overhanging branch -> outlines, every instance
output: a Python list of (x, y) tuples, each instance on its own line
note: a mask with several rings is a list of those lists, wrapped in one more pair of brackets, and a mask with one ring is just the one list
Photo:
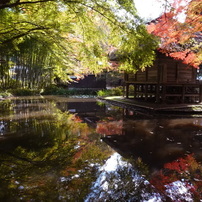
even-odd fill
[[(53, 2), (57, 0), (42, 0), (30, 1), (20, 2), (20, 0), (19, 0), (14, 3), (8, 3), (2, 4), (0, 1), (0, 9), (11, 8), (16, 7), (21, 5), (32, 4), (42, 3), (49, 2)], [(80, 3), (77, 1), (65, 1), (65, 3)]]

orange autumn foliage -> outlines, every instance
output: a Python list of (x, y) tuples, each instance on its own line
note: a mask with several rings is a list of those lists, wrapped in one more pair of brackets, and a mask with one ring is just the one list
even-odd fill
[[(184, 63), (197, 68), (201, 63), (201, 51), (202, 46), (201, 42), (202, 36), (202, 0), (174, 0), (171, 6), (172, 8), (169, 12), (165, 13), (157, 19), (148, 24), (147, 28), (148, 32), (160, 38), (160, 46), (159, 50), (164, 53), (176, 59), (180, 60)], [(183, 15), (185, 16), (184, 22), (179, 22), (179, 16)]]
[(182, 63), (188, 64), (192, 66), (197, 68), (198, 66), (198, 64), (199, 66), (201, 62), (197, 57), (197, 55), (189, 50), (185, 50), (185, 51), (178, 52), (174, 52), (169, 54), (170, 56), (176, 59), (181, 60), (184, 62)]

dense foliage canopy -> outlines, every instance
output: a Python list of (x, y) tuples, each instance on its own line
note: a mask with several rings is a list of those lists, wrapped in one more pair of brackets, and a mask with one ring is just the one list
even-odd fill
[[(18, 85), (33, 87), (37, 85), (41, 88), (45, 83), (50, 82), (56, 77), (63, 79), (67, 79), (67, 75), (73, 74), (98, 73), (109, 66), (108, 61), (108, 52), (109, 48), (114, 47), (119, 48), (120, 52), (128, 53), (121, 59), (125, 63), (124, 68), (133, 68), (133, 61), (136, 61), (136, 67), (143, 67), (151, 64), (154, 57), (154, 50), (156, 46), (156, 42), (154, 41), (152, 36), (148, 34), (140, 19), (136, 14), (136, 10), (132, 0), (116, 1), (110, 1), (96, 0), (92, 1), (82, 0), (70, 1), (42, 0), (5, 0), (0, 2), (0, 40), (1, 78), (2, 86), (6, 86), (11, 83), (10, 79), (13, 78), (19, 81)], [(9, 70), (13, 67), (13, 71)], [(8, 75), (13, 73), (13, 76)]]
[[(3, 0), (0, 4), (0, 80), (2, 88), (22, 87), (35, 88), (40, 89), (53, 82), (55, 78), (62, 80), (67, 81), (70, 75), (80, 76), (82, 74), (94, 73), (98, 75), (102, 70), (111, 68), (108, 62), (108, 53), (114, 50), (118, 50), (117, 54), (121, 63), (119, 70), (135, 71), (151, 65), (155, 57), (155, 50), (159, 44), (156, 36), (161, 38), (161, 50), (178, 59), (182, 59), (187, 63), (197, 67), (201, 62), (201, 41), (196, 41), (196, 34), (201, 39), (201, 2), (196, 0), (187, 1), (187, 4), (181, 4), (183, 0), (175, 0), (170, 6), (168, 11), (154, 23), (150, 24), (147, 31), (141, 19), (137, 16), (134, 2), (130, 0), (114, 1), (92, 0), (94, 1), (80, 0)], [(183, 23), (178, 21), (179, 14), (186, 13), (186, 19)], [(175, 50), (169, 49), (175, 45)]]

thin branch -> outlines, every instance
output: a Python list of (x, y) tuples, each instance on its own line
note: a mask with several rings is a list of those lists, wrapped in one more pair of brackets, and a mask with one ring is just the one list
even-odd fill
[(106, 16), (101, 12), (97, 9), (91, 6), (87, 5), (83, 3), (78, 3), (82, 5), (83, 5), (83, 6), (91, 9), (99, 14), (105, 18), (112, 23), (114, 23), (116, 22)]
[[(0, 4), (0, 9), (11, 8), (16, 7), (21, 5), (30, 4), (35, 4), (39, 3), (52, 2), (57, 1), (55, 0), (42, 0), (30, 1), (20, 2), (20, 0), (16, 1), (18, 2), (5, 4)], [(65, 4), (66, 2), (69, 3), (80, 3), (77, 1), (66, 1)]]
[(2, 42), (1, 43), (1, 44), (5, 44), (13, 41), (14, 40), (27, 35), (31, 32), (33, 31), (40, 30), (46, 30), (51, 28), (32, 28), (34, 29), (30, 29), (30, 30), (26, 32), (13, 37)]

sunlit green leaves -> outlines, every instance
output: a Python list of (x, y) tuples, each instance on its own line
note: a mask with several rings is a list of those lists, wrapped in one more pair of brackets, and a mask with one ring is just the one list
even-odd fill
[(139, 69), (143, 69), (148, 66), (151, 66), (155, 57), (155, 53), (154, 51), (157, 47), (157, 41), (155, 38), (148, 34), (144, 26), (140, 25), (136, 28), (136, 30), (131, 29), (129, 33), (126, 35), (122, 37), (122, 42), (120, 46), (121, 47), (117, 52), (120, 58), (121, 63), (121, 67), (120, 68), (127, 71), (136, 71)]
[[(109, 47), (114, 47), (118, 49), (121, 55), (121, 69), (130, 70), (135, 70), (151, 64), (154, 56), (153, 50), (156, 46), (154, 38), (148, 35), (142, 23), (141, 19), (137, 16), (133, 1), (129, 0), (105, 1), (101, 0), (97, 1), (50, 1), (42, 0), (37, 3), (32, 0), (28, 1), (16, 2), (15, 6), (9, 1), (5, 9), (0, 9), (1, 14), (0, 17), (1, 22), (0, 27), (0, 46), (2, 51), (0, 54), (2, 56), (8, 55), (9, 58), (16, 58), (12, 60), (18, 67), (21, 60), (20, 65), (26, 70), (27, 75), (23, 74), (17, 79), (21, 81), (22, 87), (32, 87), (39, 88), (44, 87), (45, 83), (52, 83), (55, 77), (68, 81), (68, 75), (74, 74), (78, 75), (83, 74), (93, 73), (97, 74), (108, 67), (108, 55)], [(32, 75), (34, 71), (38, 72), (32, 80)], [(42, 76), (45, 81), (41, 81)]]

